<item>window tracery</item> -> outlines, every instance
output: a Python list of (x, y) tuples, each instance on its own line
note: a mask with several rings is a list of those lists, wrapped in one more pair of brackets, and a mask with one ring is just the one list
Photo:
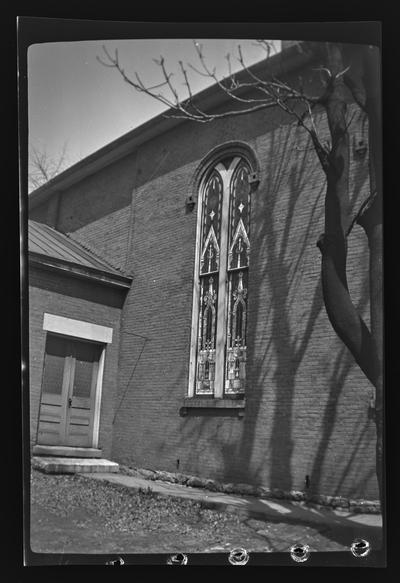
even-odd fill
[(241, 157), (230, 157), (216, 164), (205, 180), (202, 190), (201, 222), (198, 275), (198, 301), (197, 334), (194, 383), (195, 387), (194, 394), (220, 397), (244, 393), (246, 378), (246, 359), (247, 345), (246, 332), (248, 316), (248, 274), (250, 250), (250, 191), (249, 176), (251, 171), (247, 162)]

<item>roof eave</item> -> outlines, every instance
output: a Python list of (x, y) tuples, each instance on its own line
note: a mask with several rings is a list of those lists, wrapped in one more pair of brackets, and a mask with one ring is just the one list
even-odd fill
[[(55, 193), (66, 189), (83, 179), (110, 164), (124, 157), (146, 142), (157, 136), (177, 127), (188, 120), (167, 117), (173, 111), (169, 109), (120, 137), (78, 162), (31, 193), (28, 198), (29, 209), (33, 209)], [(251, 70), (256, 74), (264, 70), (267, 64), (271, 74), (277, 74), (279, 69), (279, 74), (287, 74), (308, 63), (312, 56), (310, 52), (300, 52), (297, 47), (292, 47), (271, 57), (266, 61), (262, 61), (252, 66)], [(202, 101), (202, 108), (206, 111), (227, 101), (229, 97), (221, 91), (217, 84), (205, 89), (196, 95), (197, 100)], [(244, 70), (236, 76), (245, 75)]]
[(126, 290), (130, 289), (132, 281), (132, 277), (112, 273), (86, 266), (82, 266), (57, 258), (50, 257), (31, 251), (28, 254), (29, 264), (33, 266), (49, 270), (55, 270), (70, 276), (92, 281), (104, 285)]

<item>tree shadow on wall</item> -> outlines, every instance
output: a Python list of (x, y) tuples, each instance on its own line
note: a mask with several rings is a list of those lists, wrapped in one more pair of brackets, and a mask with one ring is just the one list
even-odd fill
[[(202, 443), (212, 442), (212, 447), (219, 450), (223, 461), (223, 480), (265, 485), (265, 467), (269, 467), (269, 487), (285, 490), (293, 490), (293, 421), (296, 417), (294, 402), (296, 390), (302, 389), (296, 376), (318, 341), (314, 335), (316, 322), (324, 308), (320, 280), (320, 255), (315, 243), (323, 228), (323, 204), (325, 192), (325, 180), (309, 142), (300, 129), (293, 125), (282, 127), (273, 133), (265, 158), (265, 182), (253, 198), (252, 250), (251, 254), (248, 335), (248, 374), (246, 394), (246, 408), (240, 432), (231, 428), (232, 440), (221, 428), (223, 422), (211, 424), (209, 417), (232, 416), (232, 413), (193, 413), (184, 421), (183, 434), (191, 436), (190, 443), (195, 443), (191, 456), (201, 455)], [(325, 407), (319, 405), (318, 425), (323, 428), (312, 466), (310, 482), (315, 493), (320, 488), (324, 463), (336, 425), (338, 401), (353, 363), (343, 347), (337, 354), (330, 378), (324, 378), (324, 384), (330, 389)], [(354, 179), (353, 201), (361, 189), (362, 173)], [(337, 490), (344, 481), (351, 464), (352, 455), (344, 466)], [(362, 442), (362, 430), (352, 445), (354, 457)], [(192, 414), (198, 417), (197, 422), (190, 426)], [(327, 320), (326, 325), (334, 339), (334, 334)], [(302, 378), (303, 383), (310, 384), (310, 379)], [(306, 415), (305, 423), (313, 422)], [(321, 352), (326, 353), (326, 347), (322, 345)]]
[[(350, 473), (357, 474), (356, 462), (360, 460), (360, 474), (364, 470), (362, 478), (364, 482), (370, 480), (375, 473), (373, 463), (371, 470), (365, 474), (365, 459), (361, 452), (367, 438), (367, 433), (370, 428), (370, 421), (367, 415), (363, 418), (361, 413), (359, 423), (353, 418), (352, 426), (348, 431), (341, 451), (333, 452), (331, 447), (333, 435), (337, 424), (339, 400), (345, 385), (346, 379), (354, 365), (344, 346), (338, 353), (332, 366), (332, 375), (328, 384), (329, 391), (322, 417), (321, 425), (322, 429), (309, 478), (309, 494), (319, 494), (326, 488), (326, 484), (329, 479), (326, 474), (324, 464), (329, 453), (334, 454), (335, 464), (334, 470), (330, 470), (334, 473), (334, 482), (330, 485), (335, 488), (329, 492), (330, 496), (340, 494), (342, 487), (348, 478)], [(346, 490), (352, 492), (351, 495), (357, 496), (357, 484), (347, 486)]]
[[(309, 149), (298, 150), (293, 161), (294, 144), (304, 142), (297, 134), (296, 127), (284, 126), (272, 134), (265, 163), (266, 180), (262, 189), (253, 195), (253, 202), (251, 239), (252, 243), (249, 286), (248, 353), (248, 373), (246, 392), (246, 408), (240, 432), (232, 430), (232, 440), (215, 427), (212, 435), (205, 435), (204, 439), (211, 438), (215, 447), (221, 452), (223, 463), (223, 480), (256, 484), (262, 483), (263, 462), (258, 468), (251, 459), (257, 447), (257, 458), (265, 459), (267, 449), (270, 454), (270, 486), (283, 489), (292, 489), (291, 460), (293, 447), (291, 421), (296, 374), (304, 356), (317, 318), (323, 305), (320, 290), (313, 286), (309, 307), (301, 318), (301, 329), (293, 328), (293, 315), (297, 308), (297, 292), (307, 260), (307, 248), (314, 247), (317, 237), (314, 233), (321, 211), (320, 205), (323, 188), (313, 160), (309, 161)], [(268, 403), (274, 410), (271, 442), (267, 446), (260, 430), (260, 406), (267, 402), (265, 394), (273, 389), (275, 393)], [(304, 199), (311, 177), (314, 182), (311, 202), (305, 206), (306, 212), (298, 207), (307, 203)], [(211, 428), (205, 417), (196, 428), (201, 436)], [(189, 419), (184, 424), (192, 436), (192, 430)], [(272, 388), (270, 371), (275, 369)], [(261, 413), (267, 420), (268, 410)]]
[[(320, 277), (320, 254), (316, 247), (317, 236), (323, 231), (323, 211), (325, 191), (325, 178), (304, 134), (294, 126), (286, 126), (272, 135), (266, 167), (267, 173), (264, 191), (257, 194), (257, 221), (251, 235), (252, 245), (252, 263), (250, 269), (250, 310), (248, 331), (249, 375), (243, 432), (239, 447), (229, 443), (222, 446), (227, 476), (231, 474), (232, 456), (236, 455), (241, 462), (239, 476), (247, 482), (260, 483), (265, 464), (269, 465), (269, 487), (290, 490), (294, 487), (292, 474), (294, 404), (295, 391), (303, 389), (296, 377), (308, 350), (307, 359), (313, 358), (310, 351), (316, 349), (316, 340), (310, 345), (317, 320), (323, 310), (330, 335), (335, 338), (324, 309)], [(322, 430), (311, 474), (311, 483), (316, 492), (320, 489), (324, 463), (336, 425), (338, 401), (354, 363), (346, 348), (340, 347), (330, 377), (324, 381), (330, 391), (325, 408), (321, 408)], [(340, 488), (362, 443), (364, 430), (357, 427), (358, 437), (351, 445), (352, 453), (343, 469), (336, 491)], [(268, 419), (268, 407), (273, 410), (269, 442), (262, 445), (259, 417), (261, 402), (264, 409), (262, 413), (264, 419)], [(352, 200), (358, 200), (363, 185), (363, 175), (359, 172), (353, 176)], [(257, 466), (251, 461), (255, 446), (264, 448), (264, 452), (256, 452), (264, 461)], [(367, 291), (363, 288), (358, 308), (363, 312), (367, 302)], [(308, 384), (311, 379), (299, 379)], [(251, 271), (256, 265), (258, 272)]]
[[(250, 293), (249, 339), (249, 367), (251, 374), (244, 432), (244, 444), (255, 439), (256, 425), (253, 420), (258, 416), (260, 404), (262, 400), (273, 410), (272, 424), (269, 443), (263, 443), (266, 451), (262, 458), (267, 458), (270, 469), (270, 487), (288, 490), (292, 489), (291, 463), (293, 450), (292, 421), (296, 375), (305, 355), (316, 320), (323, 306), (322, 297), (318, 286), (312, 289), (305, 314), (297, 314), (301, 300), (298, 296), (311, 249), (315, 247), (315, 229), (320, 219), (323, 184), (319, 186), (315, 176), (318, 175), (307, 147), (297, 150), (294, 145), (306, 142), (292, 125), (275, 133), (271, 142), (267, 162), (267, 176), (265, 192), (257, 194), (257, 215), (262, 217), (252, 235), (252, 263), (259, 271), (252, 276), (263, 284), (258, 294)], [(312, 180), (316, 185), (312, 187), (310, 202), (305, 199)], [(261, 355), (256, 362), (253, 357), (257, 353)], [(262, 473), (263, 468), (261, 463), (257, 473)], [(250, 462), (249, 451), (246, 457)]]

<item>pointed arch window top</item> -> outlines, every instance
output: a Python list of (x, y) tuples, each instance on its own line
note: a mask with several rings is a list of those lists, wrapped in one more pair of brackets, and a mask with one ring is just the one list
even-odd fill
[(246, 267), (248, 266), (250, 250), (250, 242), (245, 228), (242, 219), (239, 219), (233, 239), (229, 249), (228, 262), (228, 269), (233, 269)]
[(219, 247), (213, 226), (211, 226), (209, 232), (205, 241), (201, 257), (200, 264), (200, 271), (201, 275), (212, 273), (218, 271), (219, 267), (219, 259), (220, 251)]
[(205, 245), (212, 227), (218, 246), (221, 233), (221, 219), (223, 192), (223, 181), (219, 172), (215, 169), (214, 169), (207, 180), (204, 186), (203, 205), (202, 230), (202, 252)]

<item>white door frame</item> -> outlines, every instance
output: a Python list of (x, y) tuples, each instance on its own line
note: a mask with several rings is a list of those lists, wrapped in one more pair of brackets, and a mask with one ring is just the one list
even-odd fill
[(113, 329), (109, 327), (47, 313), (44, 313), (43, 324), (43, 330), (76, 338), (80, 340), (91, 340), (103, 344), (103, 348), (100, 356), (99, 363), (96, 386), (96, 392), (94, 402), (92, 440), (92, 448), (98, 448), (102, 390), (106, 345), (112, 343)]

